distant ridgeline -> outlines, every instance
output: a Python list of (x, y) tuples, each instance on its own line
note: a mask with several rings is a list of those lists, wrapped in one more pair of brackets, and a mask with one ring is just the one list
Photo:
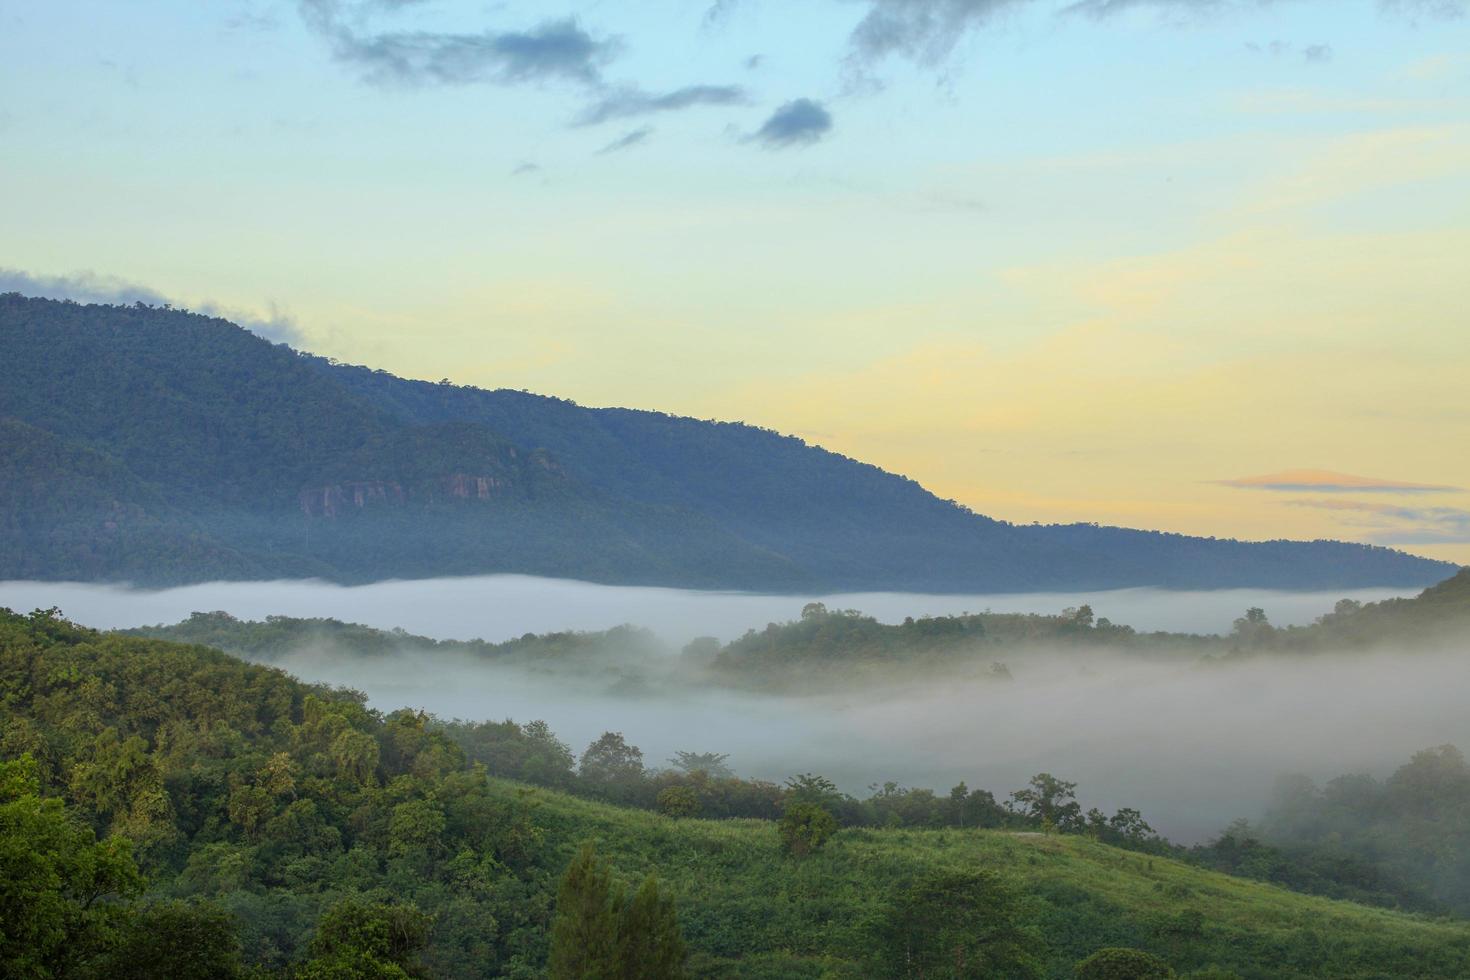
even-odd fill
[(652, 632), (627, 625), (605, 631), (529, 634), (504, 642), (441, 640), (336, 621), (272, 616), (263, 621), (243, 621), (222, 612), (198, 612), (182, 622), (123, 631), (135, 635), (208, 646), (268, 664), (305, 651), (351, 657), (462, 655), (511, 666), (573, 671), (582, 679), (601, 679), (631, 694), (650, 684), (688, 683), (760, 688), (772, 692), (859, 686), (897, 666), (916, 677), (925, 671), (980, 668), (1003, 680), (1011, 676), (1004, 659), (1034, 650), (1092, 650), (1161, 657), (1225, 657), (1362, 650), (1390, 644), (1402, 650), (1470, 637), (1470, 568), (1413, 597), (1363, 604), (1346, 599), (1308, 626), (1275, 627), (1263, 609), (1247, 609), (1225, 636), (1140, 631), (1096, 616), (1088, 605), (1055, 614), (986, 613), (917, 618), (889, 625), (855, 610), (828, 610), (822, 603), (808, 603), (797, 620), (750, 631), (724, 646), (710, 636), (694, 640), (676, 658)]
[(172, 309), (86, 305), (3, 294), (0, 305), (0, 578), (119, 580), (155, 585), (222, 579), (318, 576), (339, 581), (511, 572), (610, 582), (781, 591), (857, 590), (968, 591), (1084, 590), (1146, 585), (1176, 588), (1339, 588), (1428, 584), (1453, 567), (1386, 549), (1330, 541), (1249, 543), (1088, 525), (1017, 526), (980, 516), (899, 476), (762, 428), (622, 409), (590, 409), (551, 397), (400, 379), (384, 372), (338, 364), (265, 341), (230, 323)]

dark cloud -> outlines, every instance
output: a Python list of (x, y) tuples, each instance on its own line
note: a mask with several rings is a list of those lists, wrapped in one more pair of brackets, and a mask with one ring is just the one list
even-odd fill
[(522, 162), (515, 167), (511, 172), (511, 176), (523, 176), (539, 172), (543, 169), (540, 165), (533, 162)]
[(16, 292), (29, 296), (96, 304), (127, 305), (142, 303), (153, 306), (173, 306), (192, 309), (200, 314), (226, 319), (268, 340), (299, 346), (303, 339), (299, 326), (292, 317), (271, 303), (265, 315), (232, 309), (209, 301), (190, 305), (175, 302), (156, 290), (118, 278), (85, 271), (67, 276), (36, 276), (20, 270), (0, 267), (0, 292)]
[(630, 148), (644, 142), (652, 135), (653, 131), (652, 127), (642, 127), (631, 131), (605, 145), (597, 151), (599, 155), (609, 154)]
[(748, 139), (772, 149), (809, 145), (822, 139), (831, 129), (833, 124), (831, 114), (819, 103), (804, 97), (786, 103), (775, 110), (758, 131), (751, 135)]
[(726, 106), (748, 103), (748, 97), (743, 87), (730, 85), (692, 85), (664, 93), (649, 93), (633, 88), (613, 90), (585, 110), (576, 121), (577, 126), (595, 125), (614, 119), (625, 118), (711, 105)]
[[(361, 5), (345, 5), (339, 0), (301, 0), (300, 8), (306, 23), (330, 41), (335, 58), (359, 68), (366, 79), (379, 84), (456, 85), (479, 83), (508, 84), (557, 80), (592, 86), (600, 84), (602, 67), (616, 55), (620, 44), (614, 39), (596, 39), (570, 18), (550, 20), (526, 31), (455, 33), (419, 31), (368, 32), (358, 28), (349, 13), (362, 14)], [(404, 6), (401, 1), (386, 6)]]
[(1461, 491), (1460, 487), (1364, 477), (1322, 470), (1293, 470), (1262, 475), (1215, 481), (1222, 485), (1238, 488), (1285, 492), (1307, 491), (1337, 493), (1359, 492), (1380, 493), (1428, 493)]
[[(948, 61), (963, 37), (1004, 14), (1034, 6), (1037, 0), (860, 0), (867, 10), (850, 35), (848, 64), (859, 72), (887, 58), (897, 57), (931, 69)], [(1150, 10), (1171, 21), (1184, 22), (1205, 16), (1284, 5), (1290, 0), (1071, 0), (1058, 9), (1062, 15), (1079, 15), (1100, 20), (1137, 10)], [(1416, 18), (1449, 19), (1463, 16), (1470, 12), (1470, 0), (1378, 0), (1382, 10)], [(1300, 49), (1307, 61), (1325, 61), (1331, 57), (1332, 49), (1324, 44)]]
[(970, 30), (985, 23), (1001, 12), (1027, 5), (1032, 0), (868, 0), (868, 10), (850, 36), (851, 59), (860, 64), (874, 63), (890, 56), (897, 56), (931, 68), (945, 61), (963, 36)]

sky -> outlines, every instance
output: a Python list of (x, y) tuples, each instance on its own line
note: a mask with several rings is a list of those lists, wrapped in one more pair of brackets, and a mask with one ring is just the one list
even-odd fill
[(1248, 539), (1342, 537), (1470, 564), (1470, 0), (554, 0), (540, 3), (433, 0), (152, 0), (148, 3), (0, 0), (0, 289), (84, 299), (166, 301), (217, 314), (304, 349), (404, 375), (766, 425), (915, 478), (940, 495), (1015, 522), (1088, 521)]

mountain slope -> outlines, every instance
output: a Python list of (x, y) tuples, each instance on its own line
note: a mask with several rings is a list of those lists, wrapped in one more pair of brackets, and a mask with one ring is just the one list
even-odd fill
[(241, 662), (209, 648), (88, 631), (45, 613), (23, 617), (0, 609), (0, 701), (7, 709), (0, 765), (28, 754), (38, 787), (103, 836), (131, 839), (154, 898), (188, 898), (217, 906), (243, 946), (247, 964), (283, 977), (312, 955), (312, 933), (326, 911), (353, 895), (413, 904), (435, 917), (421, 961), (430, 975), (442, 977), (543, 976), (557, 878), (583, 841), (594, 840), (622, 883), (635, 884), (651, 872), (674, 901), (697, 977), (871, 977), (873, 957), (890, 941), (881, 926), (905, 886), (935, 874), (992, 872), (1021, 898), (1014, 911), (1030, 935), (1042, 977), (1074, 977), (1073, 964), (1103, 946), (1139, 947), (1166, 958), (1178, 971), (1231, 970), (1243, 978), (1444, 978), (1470, 975), (1470, 929), (1464, 921), (1439, 920), (1308, 896), (1072, 835), (968, 829), (841, 829), (820, 849), (802, 858), (786, 855), (773, 820), (672, 818), (486, 776), (422, 714), (370, 712), (352, 692), (306, 685), (277, 670)]
[[(156, 584), (253, 575), (319, 575), (346, 581), (443, 574), (521, 572), (615, 582), (796, 591), (883, 589), (946, 591), (1074, 590), (1132, 586), (1332, 588), (1429, 584), (1453, 568), (1386, 549), (1330, 542), (1256, 544), (1090, 526), (1014, 526), (935, 497), (913, 481), (761, 428), (622, 409), (589, 409), (555, 398), (404, 380), (381, 371), (340, 365), (269, 343), (225, 321), (168, 309), (83, 305), (0, 295), (0, 358), (7, 365), (0, 414), (114, 464), (98, 491), (121, 500), (149, 494), (223, 554), (240, 555), (237, 565), (176, 554), (137, 569), (72, 557), (74, 550), (7, 530), (1, 544), (30, 556), (0, 571), (49, 577), (130, 578)], [(71, 520), (16, 500), (11, 521)], [(41, 461), (16, 478), (54, 478)]]

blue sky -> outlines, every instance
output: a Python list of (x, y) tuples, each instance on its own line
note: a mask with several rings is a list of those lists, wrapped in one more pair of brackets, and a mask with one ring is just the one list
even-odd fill
[(398, 0), (96, 3), (0, 2), (0, 282), (86, 297), (143, 293), (228, 314), (318, 352), (411, 375), (768, 424), (908, 474), (987, 513), (1018, 520), (1090, 520), (1247, 536), (1350, 536), (1470, 559), (1470, 497), (1446, 491), (1436, 502), (1292, 499), (1227, 481), (1289, 470), (1331, 471), (1401, 483), (1467, 487), (1470, 416), (1460, 407), (1470, 368), (1463, 255), (1470, 254), (1470, 20), (1467, 0), (1083, 0), (845, 0), (525, 4)]

